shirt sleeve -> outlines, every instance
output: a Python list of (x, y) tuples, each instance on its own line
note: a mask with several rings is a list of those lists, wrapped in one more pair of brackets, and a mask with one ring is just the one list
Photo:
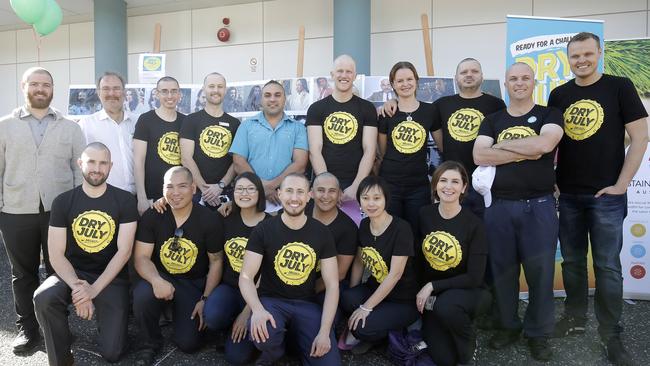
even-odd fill
[(388, 123), (390, 119), (386, 117), (380, 116), (378, 122), (378, 132), (384, 134), (388, 134)]
[(253, 230), (250, 235), (245, 249), (254, 252), (261, 255), (264, 255), (264, 229), (262, 228), (266, 225), (259, 223)]
[(248, 133), (248, 129), (250, 124), (249, 120), (241, 124), (237, 130), (229, 151), (231, 153), (239, 155), (245, 158), (249, 158)]
[(439, 107), (438, 107), (437, 103), (433, 102), (430, 109), (432, 123), (430, 132), (436, 131), (442, 128), (442, 124)]
[(139, 216), (137, 208), (137, 202), (134, 196), (133, 196), (127, 192), (120, 192), (123, 193), (120, 205), (120, 218), (119, 223), (129, 223), (138, 221)]
[(549, 124), (555, 124), (561, 127), (565, 126), (564, 125), (564, 120), (561, 112), (556, 108), (552, 107), (548, 107), (548, 112), (546, 117), (544, 121), (544, 125)]
[(336, 245), (332, 233), (327, 228), (323, 227), (322, 234), (323, 245), (321, 254), (320, 259), (324, 259), (334, 257), (337, 255)]
[(378, 117), (377, 112), (374, 106), (371, 102), (364, 100), (360, 100), (363, 104), (363, 109), (364, 127), (378, 127)]
[(155, 233), (153, 229), (153, 224), (156, 220), (156, 212), (150, 207), (143, 215), (139, 220), (137, 229), (136, 234), (136, 240), (144, 243), (155, 244)]
[(298, 122), (296, 124), (296, 134), (294, 144), (294, 149), (297, 149), (308, 150), (308, 144), (307, 137), (306, 128), (302, 123)]
[(145, 119), (146, 119), (145, 114), (143, 114), (139, 116), (138, 121), (136, 124), (133, 139), (135, 139), (147, 142), (149, 141), (149, 133)]
[(193, 128), (193, 124), (189, 115), (184, 118), (183, 118), (180, 125), (180, 130), (179, 134), (180, 138), (186, 138), (184, 139), (194, 140), (195, 138)]
[(52, 204), (50, 214), (50, 220), (49, 225), (55, 227), (66, 228), (67, 226), (66, 217), (70, 207), (70, 192), (59, 195), (55, 198)]
[(620, 94), (618, 99), (620, 104), (620, 108), (624, 123), (626, 124), (648, 116), (648, 115), (635, 87), (631, 80), (627, 78), (623, 78), (622, 85), (620, 89)]
[(490, 137), (495, 139), (496, 141), (496, 137), (494, 132), (493, 121), (492, 123), (493, 118), (497, 117), (496, 113), (485, 117), (481, 124), (480, 125), (478, 134), (481, 135)]
[[(354, 222), (344, 222), (343, 233), (340, 235), (339, 242), (336, 243), (338, 255), (349, 255), (353, 256), (356, 255), (358, 244), (357, 228)], [(343, 214), (341, 211), (339, 214)]]
[(322, 126), (323, 122), (321, 107), (322, 103), (316, 102), (309, 106), (307, 113), (305, 126), (309, 126), (313, 125), (316, 126)]

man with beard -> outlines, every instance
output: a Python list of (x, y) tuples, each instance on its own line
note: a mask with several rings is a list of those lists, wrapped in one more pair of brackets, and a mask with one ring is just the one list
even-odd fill
[(212, 72), (204, 77), (203, 90), (206, 100), (205, 108), (199, 111), (188, 115), (182, 122), (180, 133), (181, 161), (183, 166), (187, 167), (191, 172), (199, 192), (195, 197), (195, 202), (203, 201), (207, 206), (216, 208), (219, 204), (219, 197), (235, 176), (232, 157), (229, 152), (235, 134), (240, 124), (239, 120), (224, 112), (223, 103), (226, 90), (226, 81), (224, 76), (216, 72)]
[(135, 130), (136, 120), (129, 112), (124, 110), (125, 86), (124, 79), (119, 74), (112, 72), (106, 72), (98, 79), (97, 86), (98, 95), (103, 107), (100, 111), (82, 119), (79, 124), (85, 135), (87, 143), (100, 142), (108, 147), (112, 155), (113, 168), (107, 182), (111, 185), (136, 195), (134, 175), (133, 145), (132, 141)]
[(277, 189), (284, 178), (292, 173), (304, 173), (308, 158), (307, 151), (308, 147), (305, 126), (284, 114), (284, 108), (286, 100), (285, 90), (279, 82), (272, 80), (265, 84), (262, 90), (262, 111), (255, 116), (245, 121), (240, 128), (230, 149), (237, 175), (250, 170), (255, 173), (262, 179), (267, 205), (266, 212), (275, 212), (281, 208), (277, 193)]
[[(286, 336), (295, 341), (303, 365), (341, 365), (341, 360), (334, 339), (333, 323), (338, 300), (336, 249), (331, 233), (324, 225), (303, 213), (309, 198), (309, 182), (302, 174), (292, 173), (284, 178), (279, 189), (279, 197), (284, 210), (282, 214), (262, 222), (253, 230), (248, 241), (239, 280), (241, 294), (252, 311), (250, 322), (251, 337), (262, 354), (257, 361), (257, 365), (270, 365), (283, 356)], [(325, 289), (325, 299), (322, 307), (312, 302), (319, 263)], [(257, 289), (254, 280), (261, 270), (261, 278)]]
[(34, 293), (34, 304), (38, 321), (43, 330), (49, 365), (73, 365), (74, 359), (70, 349), (73, 338), (68, 322), (68, 306), (73, 303), (76, 314), (83, 320), (91, 320), (96, 313), (99, 347), (99, 353), (109, 362), (117, 362), (127, 347), (127, 325), (129, 310), (129, 290), (126, 264), (130, 256), (136, 229), (138, 216), (136, 200), (131, 194), (106, 183), (112, 165), (110, 152), (105, 145), (97, 142), (88, 145), (78, 161), (84, 180), (81, 185), (58, 196), (53, 203), (49, 231), (49, 248), (51, 261), (55, 274), (49, 277)]
[(42, 250), (47, 273), (52, 274), (47, 248), (49, 219), (52, 202), (56, 196), (81, 184), (82, 175), (76, 162), (85, 145), (83, 134), (77, 124), (63, 117), (61, 113), (50, 106), (53, 95), (53, 78), (45, 68), (35, 67), (28, 69), (23, 75), (21, 84), (26, 104), (0, 120), (0, 228), (11, 267), (13, 296), (19, 333), (12, 345), (15, 353), (30, 351), (38, 342), (40, 336), (32, 302), (33, 293), (39, 285), (38, 271)]

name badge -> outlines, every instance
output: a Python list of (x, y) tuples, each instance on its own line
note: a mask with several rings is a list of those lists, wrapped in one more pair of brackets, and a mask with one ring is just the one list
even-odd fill
[(218, 123), (220, 126), (229, 127), (229, 123), (225, 122), (218, 122)]

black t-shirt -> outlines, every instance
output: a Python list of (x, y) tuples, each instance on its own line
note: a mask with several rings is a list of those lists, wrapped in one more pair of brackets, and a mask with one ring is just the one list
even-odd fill
[(358, 228), (353, 220), (346, 214), (338, 209), (338, 213), (336, 217), (327, 227), (331, 232), (333, 236), (338, 256), (339, 255), (347, 255), (352, 256), (356, 255), (358, 244)]
[(548, 105), (558, 108), (563, 114), (565, 133), (559, 145), (557, 172), (557, 183), (561, 192), (577, 194), (594, 194), (601, 189), (615, 184), (621, 171), (625, 159), (624, 140), (626, 124), (648, 116), (632, 82), (627, 78), (604, 74), (597, 82), (588, 86), (579, 86), (572, 80), (554, 89), (550, 94)]
[(315, 292), (315, 283), (320, 260), (333, 257), (337, 254), (332, 234), (324, 225), (311, 217), (307, 217), (307, 221), (301, 229), (295, 230), (291, 229), (284, 224), (280, 214), (258, 224), (251, 234), (246, 249), (250, 251), (263, 255), (260, 272), (261, 278), (258, 290), (260, 296), (290, 299), (310, 300)]
[(228, 152), (240, 123), (238, 119), (226, 113), (217, 118), (210, 115), (204, 110), (200, 110), (185, 117), (180, 129), (180, 137), (194, 141), (195, 143), (193, 158), (198, 167), (200, 172), (206, 183), (211, 184), (218, 183), (223, 177), (232, 163), (232, 156)]
[(419, 248), (418, 259), (422, 264), (421, 283), (432, 282), (435, 294), (450, 288), (466, 288), (477, 287), (482, 283), (485, 270), (488, 251), (485, 230), (482, 221), (469, 210), (464, 208), (454, 217), (450, 219), (443, 219), (439, 212), (439, 204), (423, 206), (420, 212), (420, 228), (422, 239)]
[(392, 256), (409, 256), (402, 276), (386, 298), (391, 301), (406, 302), (412, 302), (419, 290), (417, 280), (413, 266), (414, 246), (413, 234), (410, 225), (403, 219), (393, 216), (392, 220), (388, 227), (380, 236), (376, 237), (371, 233), (368, 218), (362, 219), (359, 229), (359, 241), (361, 249), (362, 262), (371, 275), (368, 279), (367, 284), (372, 290), (376, 290), (389, 273)]
[(163, 176), (168, 169), (181, 164), (179, 137), (181, 122), (186, 115), (178, 113), (175, 121), (171, 122), (164, 121), (156, 113), (154, 109), (139, 116), (135, 129), (133, 138), (147, 143), (144, 178), (145, 178), (145, 190), (148, 198), (155, 200), (162, 197)]
[[(553, 192), (555, 182), (554, 161), (554, 150), (544, 155), (539, 160), (523, 160), (500, 165), (496, 169), (496, 175), (491, 190), (493, 197), (514, 200), (536, 198)], [(563, 123), (561, 114), (557, 109), (535, 105), (529, 112), (521, 116), (513, 117), (505, 109), (486, 117), (480, 127), (479, 134), (492, 137), (495, 144), (504, 140), (512, 140), (534, 136), (538, 136), (543, 126), (547, 124), (555, 124), (562, 127)]]
[[(238, 280), (247, 246), (248, 239), (254, 227), (247, 226), (243, 221), (240, 212), (235, 212), (224, 218), (224, 260), (222, 282), (238, 289)], [(267, 213), (263, 221), (271, 217)]]
[(441, 125), (443, 134), (443, 159), (457, 161), (463, 163), (470, 177), (476, 167), (473, 160), (473, 150), (474, 142), (478, 134), (480, 125), (485, 117), (506, 107), (504, 102), (499, 98), (485, 93), (478, 97), (467, 99), (457, 94), (440, 98), (434, 102), (434, 123)]
[[(54, 227), (62, 227), (67, 229), (65, 256), (75, 269), (91, 273), (101, 274), (118, 250), (117, 243), (120, 224), (134, 222), (138, 220), (137, 202), (134, 196), (128, 192), (107, 184), (106, 190), (102, 196), (95, 198), (89, 197), (80, 186), (59, 195), (53, 202), (50, 217), (50, 225)], [(124, 267), (117, 277), (128, 279), (127, 271)]]
[(139, 222), (136, 239), (144, 243), (153, 244), (154, 248), (151, 259), (159, 271), (179, 278), (194, 279), (205, 277), (208, 273), (209, 265), (208, 253), (217, 253), (223, 248), (223, 223), (220, 216), (203, 206), (194, 204), (189, 217), (180, 227), (183, 231), (182, 237), (178, 239), (179, 250), (174, 251), (172, 246), (175, 239), (176, 222), (170, 208), (161, 214), (152, 209), (146, 211)]
[(433, 120), (434, 109), (431, 104), (420, 102), (418, 109), (411, 113), (406, 113), (398, 110), (393, 117), (380, 117), (378, 132), (386, 135), (387, 139), (386, 149), (380, 169), (379, 175), (394, 184), (410, 186), (428, 184), (427, 143), (430, 132), (440, 129), (440, 124)]
[(362, 134), (364, 126), (377, 127), (377, 113), (372, 103), (356, 96), (344, 103), (339, 103), (331, 95), (313, 104), (308, 108), (306, 126), (321, 126), (323, 130), (323, 141), (322, 154), (329, 172), (335, 175), (338, 179), (346, 184), (351, 183), (356, 176), (359, 164), (363, 155), (362, 142)]

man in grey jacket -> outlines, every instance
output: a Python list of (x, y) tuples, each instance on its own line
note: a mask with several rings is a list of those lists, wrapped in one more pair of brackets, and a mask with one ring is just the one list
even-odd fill
[(12, 286), (19, 333), (12, 345), (14, 353), (28, 352), (36, 346), (40, 338), (32, 300), (33, 293), (39, 285), (38, 269), (40, 264), (40, 254), (42, 249), (48, 275), (53, 273), (47, 255), (47, 236), (51, 204), (56, 196), (81, 184), (82, 175), (76, 162), (85, 146), (85, 139), (78, 125), (50, 106), (53, 95), (53, 78), (45, 68), (32, 67), (23, 74), (21, 85), (26, 103), (0, 119), (0, 229), (12, 270)]

